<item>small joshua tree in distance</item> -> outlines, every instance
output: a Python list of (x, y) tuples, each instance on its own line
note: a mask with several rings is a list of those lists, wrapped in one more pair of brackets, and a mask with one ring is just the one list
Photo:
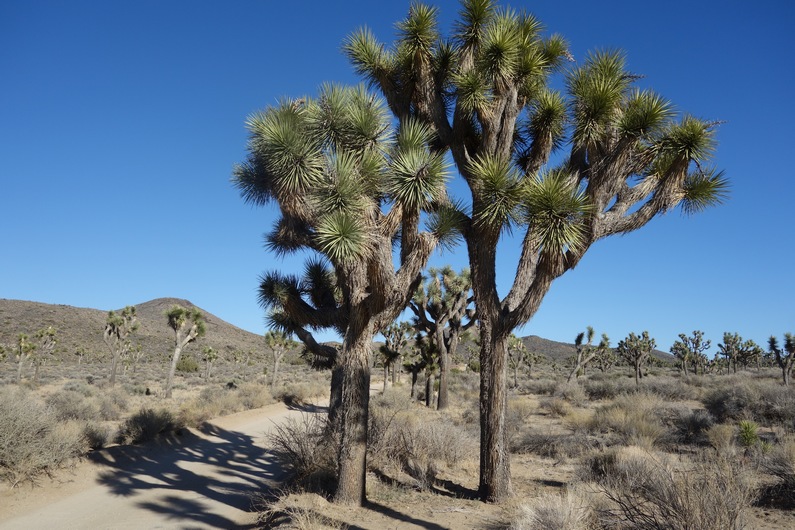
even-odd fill
[(183, 350), (187, 345), (205, 334), (206, 330), (203, 313), (197, 308), (186, 308), (179, 305), (173, 305), (166, 313), (167, 321), (169, 326), (175, 333), (175, 345), (170, 367), (166, 383), (165, 394), (165, 398), (170, 398), (172, 394), (173, 381), (177, 365)]

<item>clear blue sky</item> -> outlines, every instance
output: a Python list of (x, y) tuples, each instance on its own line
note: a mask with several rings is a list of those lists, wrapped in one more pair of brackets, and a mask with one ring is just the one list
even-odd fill
[[(6, 0), (0, 6), (0, 297), (108, 309), (168, 296), (185, 298), (239, 327), (264, 333), (264, 317), (256, 302), (257, 275), (271, 268), (300, 268), (301, 260), (282, 260), (265, 252), (261, 240), (274, 218), (272, 211), (245, 205), (229, 182), (232, 165), (245, 159), (245, 116), (286, 96), (312, 95), (323, 81), (358, 82), (339, 49), (344, 37), (361, 25), (368, 25), (382, 41), (392, 42), (395, 22), (405, 15), (409, 2), (323, 1), (76, 1)], [(648, 330), (665, 351), (680, 333), (702, 328), (713, 341), (712, 355), (726, 330), (764, 344), (768, 335), (795, 331), (795, 297), (793, 233), (795, 182), (790, 156), (795, 148), (795, 62), (795, 4), (778, 0), (750, 2), (715, 0), (655, 2), (561, 0), (511, 3), (537, 14), (549, 31), (565, 35), (577, 60), (595, 48), (623, 48), (628, 54), (630, 68), (682, 110), (707, 119), (723, 120), (716, 160), (733, 182), (729, 203), (688, 219), (675, 211), (630, 235), (597, 243), (574, 271), (555, 282), (539, 313), (521, 332), (569, 342), (588, 325), (618, 341), (632, 331)], [(458, 10), (458, 2), (438, 1), (445, 31)], [(464, 266), (464, 248), (433, 260)], [(504, 290), (512, 275), (514, 249), (505, 248)]]

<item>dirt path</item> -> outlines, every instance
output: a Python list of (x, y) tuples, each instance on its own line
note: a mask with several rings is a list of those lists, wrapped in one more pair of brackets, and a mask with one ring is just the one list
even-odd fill
[(168, 529), (253, 528), (256, 516), (252, 508), (251, 494), (266, 491), (280, 480), (281, 474), (278, 464), (266, 448), (265, 434), (271, 431), (275, 422), (300, 415), (302, 411), (289, 409), (282, 403), (244, 412), (214, 420), (200, 431), (187, 430), (180, 436), (151, 445), (114, 447), (98, 452), (69, 472), (61, 473), (52, 483), (46, 479), (38, 488), (24, 487), (0, 493), (0, 529)]

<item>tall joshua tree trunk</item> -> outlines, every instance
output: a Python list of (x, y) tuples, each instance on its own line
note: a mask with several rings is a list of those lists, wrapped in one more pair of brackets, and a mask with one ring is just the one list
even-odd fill
[(372, 345), (375, 334), (371, 322), (366, 321), (357, 326), (352, 322), (346, 334), (342, 353), (343, 375), (341, 403), (340, 439), (338, 465), (338, 485), (334, 501), (344, 504), (361, 506), (365, 499), (365, 485), (370, 376), (369, 358), (372, 353)]
[(502, 335), (492, 335), (491, 325), (482, 325), (480, 359), (481, 366), (480, 393), (480, 422), (481, 432), (480, 455), (480, 475), (479, 492), (482, 499), (489, 501), (494, 501), (507, 498), (511, 492), (509, 453), (506, 424), (507, 396), (507, 367), (506, 363), (508, 334)]

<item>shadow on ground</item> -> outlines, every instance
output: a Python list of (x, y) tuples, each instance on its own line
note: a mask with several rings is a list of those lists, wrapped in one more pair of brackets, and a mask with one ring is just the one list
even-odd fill
[(284, 473), (274, 455), (256, 444), (252, 437), (236, 432), (225, 430), (211, 424), (205, 424), (200, 430), (210, 438), (206, 439), (183, 429), (182, 434), (163, 438), (153, 443), (140, 446), (118, 446), (94, 453), (89, 458), (108, 469), (100, 473), (98, 481), (116, 495), (128, 497), (152, 490), (162, 490), (153, 502), (151, 496), (139, 503), (141, 507), (176, 520), (186, 520), (217, 528), (240, 528), (235, 522), (213, 510), (210, 500), (246, 512), (255, 512), (251, 498), (272, 493), (273, 488), (283, 479)]

